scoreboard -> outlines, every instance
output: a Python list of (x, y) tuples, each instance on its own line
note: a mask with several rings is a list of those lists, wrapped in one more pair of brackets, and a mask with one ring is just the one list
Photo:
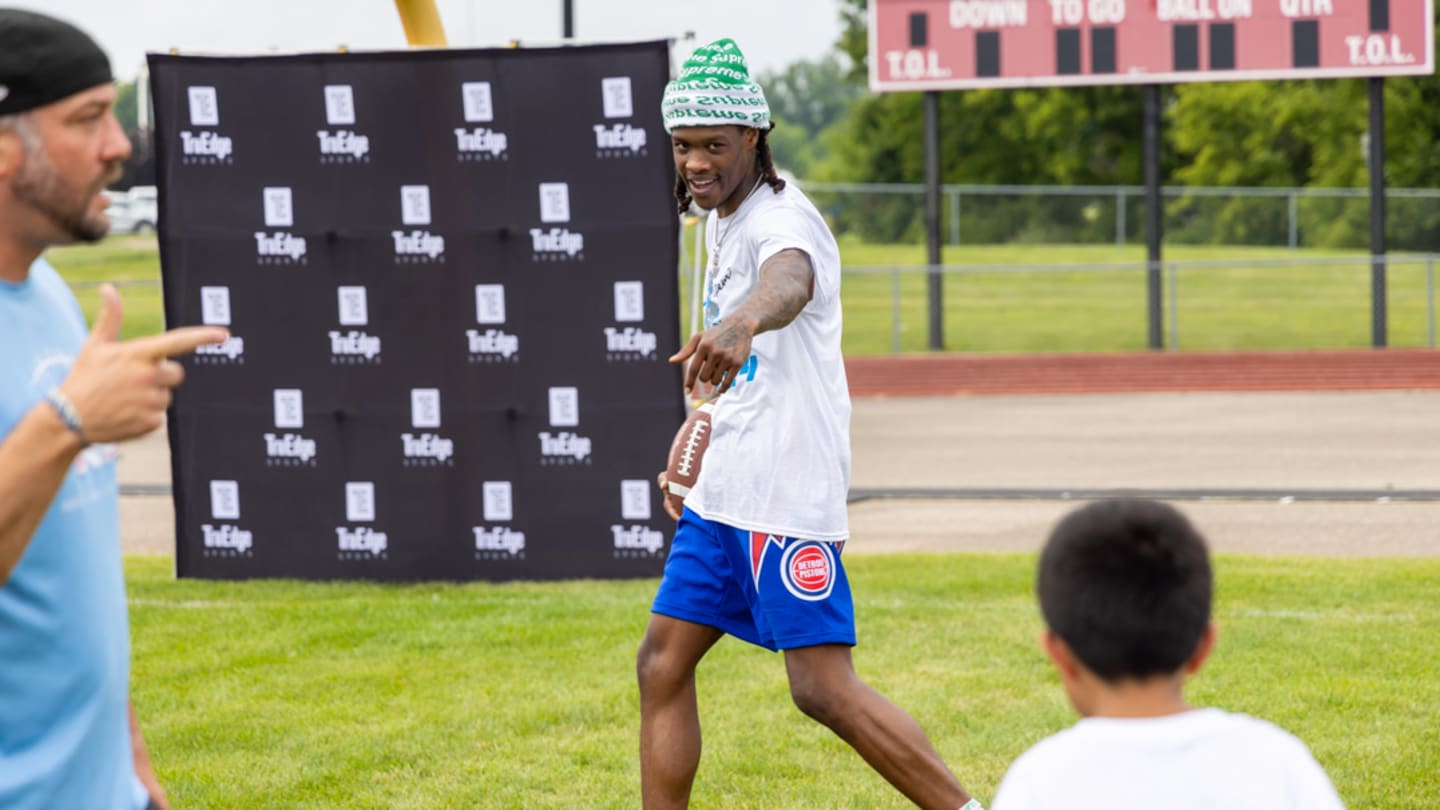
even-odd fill
[(899, 91), (1251, 80), (1423, 75), (1435, 72), (1433, 0), (869, 0), (869, 81), (872, 91)]

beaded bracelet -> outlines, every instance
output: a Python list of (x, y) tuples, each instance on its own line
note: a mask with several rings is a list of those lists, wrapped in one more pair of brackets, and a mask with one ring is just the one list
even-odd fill
[(84, 445), (88, 446), (89, 442), (85, 435), (79, 416), (69, 399), (57, 386), (47, 391), (44, 397), (46, 402), (53, 408), (65, 426), (76, 434)]

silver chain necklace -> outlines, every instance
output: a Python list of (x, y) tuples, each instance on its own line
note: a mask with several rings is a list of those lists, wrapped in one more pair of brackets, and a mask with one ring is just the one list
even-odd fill
[[(723, 218), (717, 215), (716, 220), (714, 251), (711, 256), (710, 270), (712, 275), (719, 270), (719, 262), (723, 240), (734, 227), (734, 221), (722, 229), (720, 225)], [(731, 217), (738, 217), (741, 207), (747, 199), (757, 190), (764, 181), (764, 174), (762, 173), (754, 185), (741, 199)]]

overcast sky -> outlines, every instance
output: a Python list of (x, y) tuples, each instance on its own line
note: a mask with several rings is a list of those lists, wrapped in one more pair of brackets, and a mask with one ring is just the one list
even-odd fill
[[(4, 5), (28, 8), (59, 16), (87, 30), (108, 51), (117, 78), (133, 79), (147, 51), (193, 53), (253, 54), (331, 50), (342, 44), (354, 49), (397, 49), (405, 47), (404, 33), (393, 0), (0, 0)], [(726, 36), (736, 39), (755, 73), (780, 69), (797, 60), (818, 58), (830, 51), (840, 32), (838, 0), (572, 0), (577, 40), (612, 41), (680, 38), (693, 31), (696, 39), (673, 46), (677, 60), (699, 45)], [(503, 46), (511, 38), (540, 45), (558, 43), (562, 37), (562, 0), (436, 0), (451, 47)]]

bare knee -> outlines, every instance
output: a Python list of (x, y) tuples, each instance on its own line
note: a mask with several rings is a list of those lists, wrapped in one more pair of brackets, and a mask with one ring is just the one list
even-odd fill
[(786, 651), (786, 665), (792, 699), (802, 713), (837, 731), (847, 724), (862, 702), (862, 693), (866, 688), (855, 675), (848, 647), (828, 645)]
[(790, 691), (793, 702), (802, 713), (824, 725), (833, 728), (842, 723), (849, 705), (843, 689), (831, 679), (817, 677), (812, 673), (791, 671), (790, 680)]
[(671, 691), (675, 688), (677, 679), (682, 680), (677, 668), (647, 634), (640, 644), (636, 658), (636, 667), (637, 679), (642, 696)]
[(636, 657), (636, 671), (642, 699), (652, 697), (663, 699), (693, 685), (695, 669), (700, 659), (719, 636), (719, 632), (710, 628), (671, 620), (655, 619), (640, 644)]

